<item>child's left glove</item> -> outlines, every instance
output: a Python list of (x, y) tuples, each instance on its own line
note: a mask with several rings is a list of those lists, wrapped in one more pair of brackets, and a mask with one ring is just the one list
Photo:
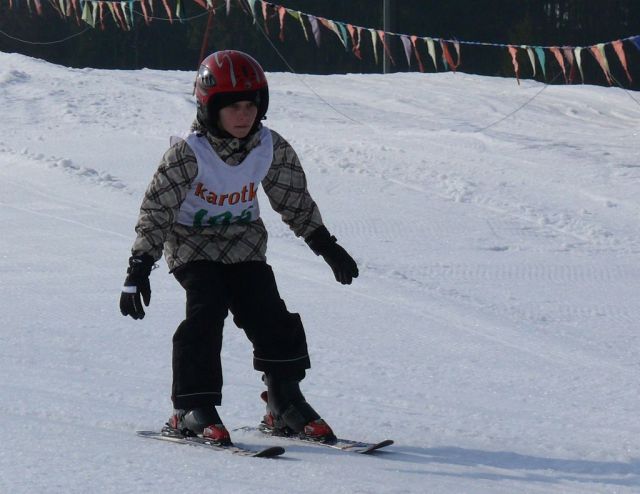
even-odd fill
[(316, 255), (321, 255), (331, 268), (337, 281), (343, 284), (351, 284), (353, 279), (358, 277), (359, 273), (357, 265), (354, 259), (347, 253), (345, 249), (338, 244), (336, 238), (330, 235), (325, 226), (321, 226), (312, 232), (305, 240), (309, 246)]
[(129, 315), (134, 319), (144, 319), (145, 313), (142, 305), (141, 296), (145, 306), (149, 306), (151, 294), (149, 278), (150, 273), (154, 265), (154, 260), (149, 254), (143, 254), (139, 256), (131, 256), (129, 259), (129, 266), (120, 298), (120, 307), (121, 313), (125, 316)]

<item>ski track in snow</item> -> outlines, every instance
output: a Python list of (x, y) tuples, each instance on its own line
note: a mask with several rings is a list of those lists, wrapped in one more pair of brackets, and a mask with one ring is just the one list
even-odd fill
[[(602, 493), (637, 492), (640, 486), (638, 369), (639, 218), (637, 144), (640, 109), (620, 90), (584, 86), (548, 87), (529, 105), (503, 122), (493, 125), (541, 89), (540, 84), (457, 74), (370, 76), (298, 76), (270, 73), (271, 101), (268, 124), (288, 138), (300, 154), (312, 193), (330, 230), (359, 261), (361, 276), (350, 288), (337, 285), (322, 260), (313, 256), (266, 205), (261, 208), (270, 232), (269, 258), (288, 306), (303, 315), (314, 365), (302, 387), (309, 400), (342, 436), (363, 439), (394, 438), (396, 444), (376, 457), (363, 457), (286, 442), (286, 458), (269, 462), (140, 440), (133, 431), (159, 427), (170, 412), (171, 335), (183, 315), (183, 294), (162, 263), (152, 276), (153, 299), (143, 322), (121, 318), (117, 303), (140, 200), (171, 135), (187, 130), (195, 109), (190, 95), (193, 73), (67, 69), (17, 55), (0, 54), (0, 216), (7, 232), (0, 242), (0, 298), (4, 304), (0, 351), (0, 401), (5, 437), (0, 453), (0, 492), (173, 492), (179, 490), (235, 492), (436, 493)], [(225, 392), (221, 414), (230, 428), (256, 423), (262, 413), (260, 376), (251, 369), (251, 348), (229, 320), (223, 353)], [(254, 448), (279, 441), (237, 431), (233, 439)], [(302, 83), (302, 79), (353, 121), (331, 110)]]

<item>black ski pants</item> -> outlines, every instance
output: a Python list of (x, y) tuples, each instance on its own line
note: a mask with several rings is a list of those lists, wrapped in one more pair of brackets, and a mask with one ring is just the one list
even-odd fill
[(256, 370), (287, 379), (302, 380), (310, 365), (304, 329), (299, 315), (288, 311), (279, 294), (272, 269), (266, 262), (255, 261), (230, 264), (208, 261), (194, 261), (181, 266), (174, 271), (174, 275), (186, 291), (186, 318), (178, 327), (173, 337), (173, 374), (172, 401), (176, 409), (188, 409), (221, 403), (222, 376), (221, 353), (224, 321), (231, 310), (235, 325), (244, 330), (253, 347), (253, 365)]

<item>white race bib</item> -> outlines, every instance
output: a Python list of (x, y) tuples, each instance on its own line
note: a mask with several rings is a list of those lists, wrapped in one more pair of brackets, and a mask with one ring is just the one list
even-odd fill
[(185, 140), (194, 153), (197, 161), (198, 172), (180, 208), (177, 220), (182, 225), (198, 227), (221, 225), (241, 222), (246, 223), (257, 220), (260, 215), (257, 193), (260, 184), (265, 177), (273, 161), (273, 144), (271, 131), (263, 126), (259, 132), (260, 144), (250, 151), (242, 162), (234, 166), (229, 165), (222, 160), (214, 150), (205, 136), (194, 133), (189, 134)]

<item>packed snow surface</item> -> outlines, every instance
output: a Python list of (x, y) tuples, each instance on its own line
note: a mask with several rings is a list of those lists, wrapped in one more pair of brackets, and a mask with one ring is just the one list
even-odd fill
[[(289, 309), (303, 315), (313, 364), (302, 387), (308, 399), (342, 437), (366, 440), (394, 439), (396, 444), (376, 456), (362, 456), (235, 431), (232, 439), (245, 446), (284, 445), (287, 455), (277, 460), (245, 458), (136, 437), (135, 430), (159, 428), (170, 414), (171, 338), (184, 313), (184, 293), (163, 262), (152, 274), (152, 300), (144, 321), (121, 317), (118, 303), (141, 197), (172, 135), (186, 132), (195, 114), (192, 72), (71, 69), (14, 54), (0, 54), (0, 375), (0, 492), (7, 493), (377, 493), (620, 493), (640, 491), (640, 152), (640, 96), (619, 89), (578, 85), (546, 87), (540, 83), (451, 73), (319, 76), (268, 73), (271, 95), (268, 125), (286, 137), (297, 150), (327, 227), (359, 262), (361, 276), (350, 287), (336, 284), (328, 266), (284, 225), (263, 196), (263, 214), (270, 231), (268, 256)], [(225, 385), (221, 414), (229, 429), (258, 423), (263, 412), (260, 375), (252, 368), (250, 343), (228, 319), (223, 354)]]

